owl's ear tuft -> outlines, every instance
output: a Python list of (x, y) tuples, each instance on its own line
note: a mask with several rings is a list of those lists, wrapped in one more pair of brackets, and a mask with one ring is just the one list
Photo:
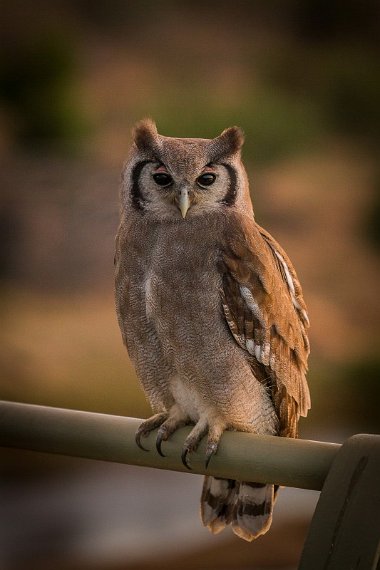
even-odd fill
[(156, 126), (154, 121), (148, 118), (138, 121), (133, 130), (133, 139), (135, 144), (139, 150), (144, 151), (149, 151), (153, 150), (157, 147), (158, 141), (158, 134)]
[(218, 138), (220, 142), (221, 142), (228, 148), (230, 153), (235, 153), (240, 150), (244, 143), (244, 134), (241, 128), (236, 126), (234, 126), (224, 130)]
[(211, 141), (211, 149), (212, 159), (216, 161), (235, 154), (240, 151), (243, 145), (244, 141), (244, 134), (241, 128), (235, 126), (226, 129), (217, 137)]

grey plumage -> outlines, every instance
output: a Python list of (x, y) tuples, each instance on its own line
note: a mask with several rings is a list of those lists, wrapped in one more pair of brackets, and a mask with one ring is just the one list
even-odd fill
[[(124, 341), (155, 415), (142, 424), (137, 434), (137, 442), (158, 426), (157, 450), (161, 453), (161, 443), (183, 424), (195, 424), (184, 445), (183, 458), (186, 465), (202, 437), (207, 437), (206, 463), (217, 450), (219, 440), (224, 430), (233, 429), (257, 433), (296, 437), (299, 415), (305, 415), (311, 403), (305, 377), (309, 348), (306, 332), (308, 320), (299, 282), (288, 257), (272, 237), (255, 223), (246, 174), (240, 159), (243, 136), (239, 128), (231, 127), (215, 139), (180, 139), (160, 136), (151, 120), (146, 120), (136, 125), (133, 145), (124, 171), (121, 195), (121, 220), (116, 242), (116, 303), (119, 322)], [(206, 477), (201, 502), (202, 521), (213, 532), (218, 532), (229, 523), (236, 534), (251, 541), (270, 527), (275, 490), (273, 486), (224, 480)]]

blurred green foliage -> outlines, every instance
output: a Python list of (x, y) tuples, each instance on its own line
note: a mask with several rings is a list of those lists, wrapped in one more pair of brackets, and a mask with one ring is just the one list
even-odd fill
[(380, 250), (380, 168), (376, 174), (373, 186), (373, 197), (368, 206), (367, 215), (363, 222), (363, 229), (366, 236), (373, 248), (379, 252)]
[[(358, 138), (371, 145), (378, 143), (380, 128), (380, 76), (378, 72), (379, 47), (377, 30), (380, 14), (379, 4), (372, 1), (292, 0), (267, 2), (237, 0), (233, 5), (225, 1), (167, 0), (157, 3), (149, 1), (127, 3), (117, 0), (105, 3), (99, 0), (67, 0), (60, 9), (70, 15), (67, 21), (63, 18), (61, 32), (49, 31), (42, 25), (47, 6), (36, 1), (35, 21), (23, 39), (17, 31), (0, 58), (0, 98), (11, 112), (15, 137), (19, 142), (31, 145), (60, 143), (64, 146), (78, 141), (87, 128), (84, 114), (73, 94), (77, 73), (77, 63), (84, 54), (79, 37), (96, 34), (98, 47), (112, 41), (117, 52), (139, 58), (139, 66), (149, 69), (154, 85), (150, 95), (133, 78), (124, 98), (124, 109), (113, 107), (111, 121), (126, 121), (126, 128), (140, 116), (149, 115), (156, 119), (162, 131), (183, 136), (213, 136), (229, 124), (241, 124), (248, 135), (247, 153), (252, 153), (258, 163), (272, 161), (323, 144), (326, 133)], [(224, 92), (214, 79), (225, 63), (231, 74)], [(228, 27), (232, 28), (219, 52), (215, 48)], [(94, 112), (95, 127), (102, 129), (102, 116)], [(243, 75), (243, 82), (234, 84), (234, 69)], [(188, 32), (194, 25), (194, 44), (189, 44)], [(10, 25), (23, 14), (16, 11)], [(131, 101), (129, 95), (138, 92), (140, 97)]]
[(327, 432), (331, 432), (336, 441), (344, 439), (355, 433), (380, 433), (380, 418), (378, 409), (380, 398), (380, 358), (375, 352), (364, 353), (353, 360), (348, 359), (339, 363), (326, 360), (320, 355), (312, 354), (308, 378), (312, 399), (312, 407), (306, 420), (301, 423), (301, 430), (312, 432), (321, 428)]
[(372, 143), (378, 143), (380, 138), (380, 78), (378, 54), (350, 46), (343, 53), (339, 51), (332, 55), (326, 63), (325, 90), (324, 97), (327, 115), (332, 124), (340, 133), (362, 138)]
[(365, 429), (376, 432), (380, 431), (379, 403), (380, 401), (380, 357), (376, 354), (372, 354), (362, 359), (343, 365), (341, 371), (341, 386), (342, 396), (341, 415), (348, 421), (355, 423)]
[(69, 40), (62, 34), (49, 34), (45, 33), (28, 42), (6, 47), (0, 59), (0, 98), (7, 106), (13, 122), (16, 139), (21, 143), (30, 147), (55, 144), (64, 147), (72, 144), (83, 133), (86, 124), (83, 114), (74, 100), (72, 89), (74, 83), (76, 70), (75, 55), (73, 47)]
[[(283, 158), (307, 148), (309, 150), (321, 140), (323, 129), (318, 112), (314, 105), (304, 100), (297, 100), (269, 88), (261, 90), (253, 89), (245, 93), (244, 98), (235, 103), (227, 99), (223, 101), (217, 100), (212, 92), (199, 92), (198, 87), (181, 85), (179, 90), (171, 90), (163, 97), (153, 101), (150, 107), (152, 116), (156, 118), (160, 132), (173, 136), (211, 138), (217, 135), (227, 126), (236, 124), (244, 127), (246, 138), (244, 153), (254, 158), (254, 163), (264, 163)], [(192, 109), (184, 114), (183, 108)], [(145, 114), (142, 109), (140, 115)]]

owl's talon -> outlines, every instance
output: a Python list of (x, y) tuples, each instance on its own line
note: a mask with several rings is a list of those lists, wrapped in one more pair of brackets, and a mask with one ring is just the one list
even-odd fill
[(145, 448), (142, 444), (141, 441), (141, 437), (144, 435), (143, 432), (140, 432), (138, 430), (135, 436), (135, 441), (137, 445), (140, 449), (144, 451), (149, 452), (149, 449)]
[(211, 459), (216, 453), (218, 448), (218, 444), (214, 442), (207, 445), (206, 454), (205, 468), (207, 469), (209, 465)]
[(160, 456), (165, 457), (166, 457), (162, 451), (161, 447), (162, 443), (162, 442), (166, 440), (164, 432), (163, 432), (160, 430), (159, 429), (156, 441), (156, 449)]
[(190, 450), (186, 447), (184, 447), (181, 454), (181, 459), (183, 464), (188, 470), (192, 470), (192, 468), (188, 462), (188, 461), (187, 457)]

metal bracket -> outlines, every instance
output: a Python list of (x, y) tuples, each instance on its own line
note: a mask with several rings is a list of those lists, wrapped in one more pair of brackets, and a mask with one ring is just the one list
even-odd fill
[(334, 459), (324, 484), (303, 550), (299, 570), (377, 570), (380, 554), (380, 435), (359, 435), (352, 436), (344, 443)]

